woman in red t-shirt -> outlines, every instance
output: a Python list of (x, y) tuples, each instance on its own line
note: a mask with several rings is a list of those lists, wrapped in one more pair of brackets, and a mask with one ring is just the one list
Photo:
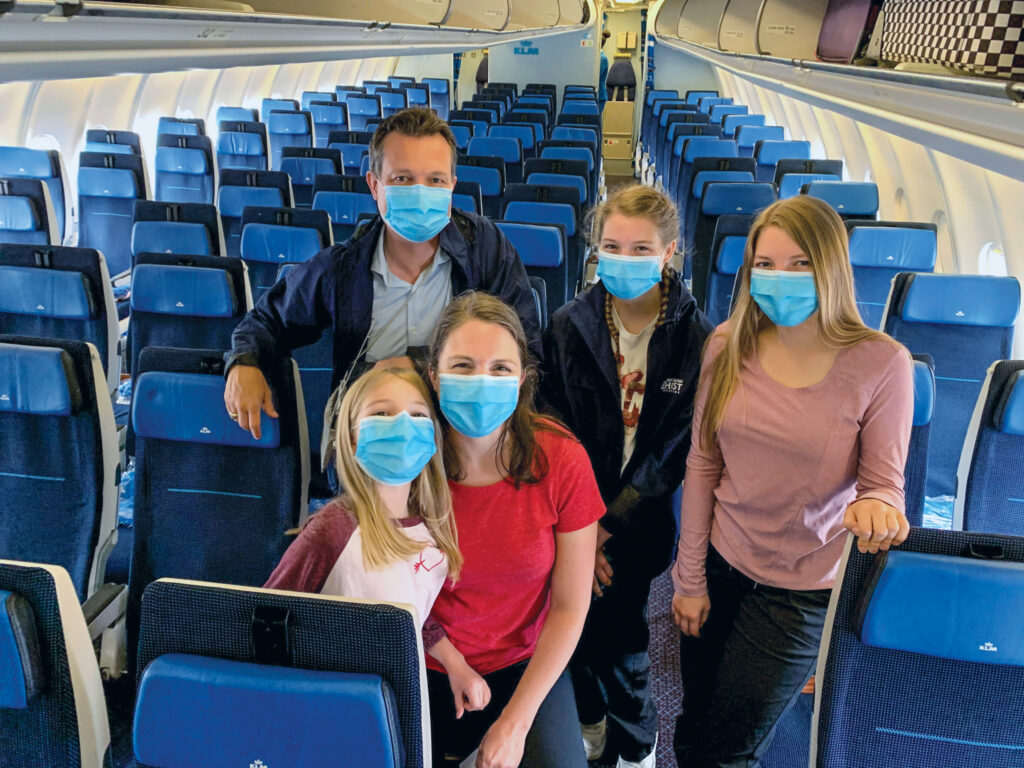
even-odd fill
[(518, 315), (501, 301), (483, 293), (467, 293), (451, 303), (441, 316), (431, 343), (430, 373), (444, 419), (444, 457), (464, 564), (459, 580), (442, 588), (424, 631), (428, 660), (434, 766), (457, 765), (479, 748), (474, 768), (586, 768), (571, 685), (565, 669), (579, 638), (590, 601), (597, 522), (605, 511), (588, 457), (579, 442), (563, 427), (539, 416), (533, 408), (536, 374)]

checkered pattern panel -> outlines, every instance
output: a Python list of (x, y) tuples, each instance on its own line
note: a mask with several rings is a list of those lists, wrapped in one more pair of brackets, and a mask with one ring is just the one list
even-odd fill
[(882, 59), (896, 62), (917, 62), (941, 64), (977, 74), (1024, 81), (1024, 0), (890, 0), (885, 4), (882, 37)]

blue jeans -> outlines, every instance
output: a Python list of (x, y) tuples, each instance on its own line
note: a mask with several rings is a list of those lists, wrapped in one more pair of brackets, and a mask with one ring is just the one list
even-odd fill
[(775, 724), (801, 691), (815, 667), (831, 590), (798, 591), (775, 588), (756, 583), (731, 566), (713, 547), (708, 547), (707, 576), (711, 610), (699, 638), (681, 635), (680, 658), (684, 694), (683, 709), (676, 725), (674, 747), (679, 768), (755, 768), (770, 743)]

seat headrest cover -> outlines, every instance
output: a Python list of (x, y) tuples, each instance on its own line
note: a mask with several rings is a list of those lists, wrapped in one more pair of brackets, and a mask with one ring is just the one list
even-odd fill
[(80, 195), (127, 199), (133, 199), (138, 197), (138, 187), (136, 174), (130, 170), (122, 169), (91, 167), (80, 167), (78, 174), (78, 188)]
[[(935, 267), (937, 255), (937, 238), (935, 232), (927, 229), (921, 229), (897, 227), (868, 227), (854, 227), (850, 233), (849, 244), (851, 264), (855, 267), (880, 267), (904, 271), (931, 272)], [(784, 180), (795, 174), (787, 174)]]
[(745, 252), (747, 237), (735, 235), (723, 238), (720, 244), (716, 264), (716, 272), (727, 275), (735, 275), (742, 265)]
[(576, 233), (576, 220), (574, 207), (566, 203), (552, 203), (517, 201), (508, 202), (504, 217), (505, 221), (518, 221), (524, 223), (553, 224), (561, 224), (566, 227), (566, 237), (574, 237)]
[(87, 141), (82, 152), (90, 152), (106, 154), (120, 154), (129, 155), (136, 154), (135, 150), (132, 146), (126, 145), (95, 141)]
[(0, 709), (24, 709), (36, 699), (43, 686), (43, 664), (39, 646), (34, 613), (27, 600), (20, 594), (0, 589)]
[(136, 381), (132, 401), (132, 421), (137, 437), (248, 448), (277, 448), (280, 444), (280, 422), (265, 415), (261, 421), (261, 438), (257, 440), (228, 416), (224, 404), (224, 379), (216, 375), (148, 371), (141, 374)]
[(218, 194), (218, 207), (222, 216), (233, 218), (241, 218), (245, 206), (283, 207), (284, 201), (280, 188), (274, 187), (220, 186)]
[(1004, 434), (1019, 436), (1024, 436), (1024, 376), (1022, 371), (1015, 371), (1004, 384), (1004, 394), (994, 414), (997, 429)]
[(916, 427), (928, 425), (931, 421), (934, 409), (935, 393), (935, 384), (933, 372), (925, 362), (918, 360), (914, 360), (913, 365), (914, 408), (912, 425)]
[(578, 202), (582, 204), (586, 202), (586, 182), (582, 177), (564, 174), (550, 173), (540, 172), (542, 173), (531, 173), (525, 181), (530, 184), (558, 186), (564, 186), (576, 188), (578, 192)]
[(813, 181), (808, 184), (806, 193), (810, 196), (824, 200), (834, 207), (838, 213), (848, 216), (867, 216), (872, 217), (877, 213), (879, 205), (878, 189), (876, 184), (869, 182)]
[(318, 174), (335, 174), (337, 169), (333, 161), (326, 158), (310, 158), (286, 157), (281, 160), (281, 170), (288, 173), (292, 180), (293, 184), (312, 185)]
[(555, 227), (507, 222), (496, 222), (499, 228), (517, 250), (524, 265), (528, 267), (558, 267), (563, 261), (562, 234)]
[(704, 190), (706, 184), (710, 182), (755, 182), (754, 175), (748, 172), (736, 171), (702, 171), (695, 174), (692, 184), (692, 196), (699, 199)]
[(871, 646), (975, 663), (1024, 666), (1024, 563), (891, 550), (877, 556), (865, 580), (855, 613), (855, 630), (862, 643)]
[(840, 181), (839, 176), (832, 174), (796, 173), (787, 173), (782, 176), (779, 187), (779, 199), (786, 199), (799, 195), (804, 185), (814, 181)]
[(705, 215), (744, 214), (751, 214), (772, 204), (775, 199), (774, 185), (767, 183), (734, 183), (712, 182), (705, 187), (701, 202), (701, 213)]
[(346, 116), (345, 107), (338, 105), (331, 105), (313, 104), (310, 108), (312, 118), (315, 123), (328, 124), (346, 124)]
[(144, 252), (189, 254), (194, 255), (212, 255), (212, 247), (208, 229), (202, 224), (190, 222), (146, 221), (137, 221), (132, 228), (132, 251), (136, 254)]
[(63, 349), (47, 347), (34, 347), (17, 344), (0, 343), (0, 412), (7, 412), (51, 416), (70, 416), (81, 403), (81, 390), (78, 384), (71, 357)]
[(96, 309), (91, 299), (86, 276), (80, 272), (26, 267), (0, 266), (0, 313), (6, 313), (54, 318), (84, 320), (94, 316)]
[(38, 150), (19, 147), (0, 147), (0, 176), (8, 176), (43, 179), (55, 176), (56, 172), (50, 154), (44, 150)]
[(194, 317), (229, 318), (237, 314), (237, 305), (229, 274), (223, 270), (186, 266), (137, 264), (132, 275), (131, 306), (133, 311)]
[(1016, 322), (1020, 305), (1020, 286), (1016, 278), (973, 275), (944, 275), (918, 273), (913, 275), (906, 290), (899, 313), (904, 321), (909, 322), (996, 327), (1012, 327)]
[(216, 117), (218, 122), (225, 121), (239, 121), (246, 122), (255, 120), (257, 117), (256, 110), (247, 108), (226, 106), (222, 106), (218, 108)]
[(174, 147), (158, 147), (156, 157), (156, 172), (166, 172), (193, 175), (200, 175), (208, 173), (207, 159), (204, 151), (200, 149), (194, 149)]
[(259, 664), (183, 654), (168, 654), (153, 660), (143, 675), (136, 706), (133, 741), (136, 759), (145, 765), (197, 768), (201, 766), (288, 766), (292, 768), (326, 768), (339, 765), (339, 756), (344, 756), (342, 764), (394, 768), (405, 764), (397, 715), (397, 701), (391, 688), (379, 675), (321, 671)]
[(218, 153), (251, 157), (265, 155), (265, 150), (262, 137), (259, 133), (236, 132), (222, 132), (218, 138)]
[(758, 163), (762, 165), (775, 165), (781, 159), (810, 159), (811, 146), (809, 141), (779, 141), (767, 140), (761, 143), (758, 155)]
[(292, 134), (301, 135), (309, 133), (309, 121), (306, 113), (298, 112), (271, 112), (267, 121), (267, 127), (269, 132), (273, 134)]
[(248, 261), (275, 263), (304, 262), (316, 255), (323, 247), (319, 233), (311, 228), (254, 223), (244, 225), (241, 237), (240, 251), (243, 258)]
[(768, 140), (782, 141), (785, 137), (785, 129), (781, 126), (769, 126), (739, 125), (736, 130), (736, 139), (740, 147), (751, 148), (755, 146), (757, 141)]
[(27, 197), (7, 196), (0, 196), (0, 230), (15, 232), (30, 232), (39, 229), (39, 224), (32, 201)]
[[(376, 201), (367, 193), (323, 191), (315, 193), (312, 205), (313, 209), (326, 211), (330, 215), (332, 224), (355, 224), (360, 214), (365, 213), (376, 214), (378, 210)], [(459, 195), (453, 194), (453, 204), (460, 207), (457, 203)]]
[(157, 134), (184, 135), (196, 136), (201, 134), (197, 125), (189, 122), (178, 122), (176, 118), (161, 117), (158, 122)]
[(738, 157), (738, 147), (734, 141), (710, 137), (696, 137), (690, 139), (686, 144), (684, 152), (684, 161), (690, 162), (699, 157)]
[(457, 167), (457, 173), (459, 177), (474, 181), (480, 184), (481, 190), (481, 194), (485, 196), (495, 196), (501, 194), (501, 175), (498, 169), (465, 165), (460, 163)]

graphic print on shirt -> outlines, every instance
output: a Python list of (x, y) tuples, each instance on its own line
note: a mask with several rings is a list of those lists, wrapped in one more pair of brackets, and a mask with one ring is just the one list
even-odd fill
[[(620, 386), (622, 393), (622, 408), (623, 422), (626, 429), (636, 429), (639, 420), (640, 408), (639, 404), (634, 402), (634, 396), (638, 394), (642, 397), (645, 392), (646, 386), (644, 382), (644, 371), (638, 369), (623, 374), (620, 379)], [(618, 369), (621, 371), (626, 361), (620, 353), (617, 357)]]
[(444, 563), (445, 557), (444, 553), (432, 546), (428, 546), (419, 553), (416, 561), (412, 564), (414, 573), (428, 573)]

